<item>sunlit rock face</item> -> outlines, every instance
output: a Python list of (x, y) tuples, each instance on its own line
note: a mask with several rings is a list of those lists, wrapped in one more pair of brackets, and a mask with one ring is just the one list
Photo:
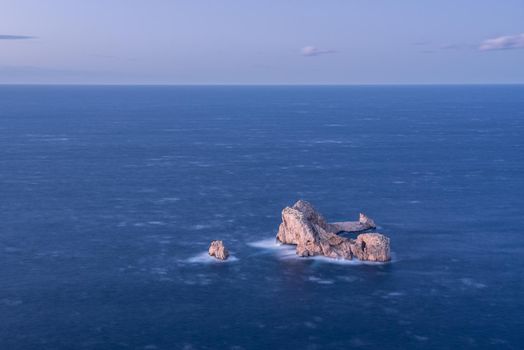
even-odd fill
[(369, 261), (390, 261), (390, 242), (389, 238), (381, 234), (377, 233), (364, 233), (359, 235), (358, 235), (356, 240), (352, 246), (352, 252), (354, 256), (360, 260)]
[(361, 234), (355, 239), (338, 236), (338, 232), (357, 232), (371, 229), (376, 227), (374, 221), (362, 213), (358, 222), (339, 222), (330, 224), (311, 204), (300, 199), (291, 207), (284, 208), (282, 212), (282, 222), (279, 227), (277, 238), (280, 243), (296, 245), (296, 254), (304, 257), (321, 255), (332, 258), (350, 260), (354, 257), (367, 261), (390, 261), (390, 249), (389, 238), (379, 233), (367, 233)]
[(212, 256), (220, 260), (225, 260), (229, 257), (229, 253), (227, 249), (225, 247), (222, 240), (216, 240), (211, 242), (210, 246), (208, 251), (210, 256)]

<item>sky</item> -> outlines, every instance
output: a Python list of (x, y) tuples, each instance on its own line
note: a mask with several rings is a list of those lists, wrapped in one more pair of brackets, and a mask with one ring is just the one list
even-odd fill
[(0, 84), (336, 84), (465, 84), (524, 83), (524, 0), (179, 0), (0, 0)]

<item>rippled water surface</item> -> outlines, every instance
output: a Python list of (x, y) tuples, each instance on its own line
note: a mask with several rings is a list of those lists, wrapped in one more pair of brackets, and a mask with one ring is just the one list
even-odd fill
[[(9, 349), (371, 349), (523, 349), (524, 343), (524, 98), (523, 86), (341, 87), (42, 87), (0, 86), (0, 349)], [(379, 231), (391, 237), (394, 262), (385, 265), (296, 258), (293, 248), (274, 245), (281, 209), (300, 198), (310, 200), (329, 220), (355, 219), (362, 210), (380, 225)], [(212, 239), (223, 239), (234, 257), (226, 262), (214, 262), (204, 253)]]

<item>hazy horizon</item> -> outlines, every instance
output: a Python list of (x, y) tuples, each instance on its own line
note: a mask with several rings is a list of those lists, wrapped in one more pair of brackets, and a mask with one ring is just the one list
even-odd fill
[(96, 87), (113, 86), (131, 87), (135, 86), (138, 87), (142, 86), (147, 87), (389, 87), (410, 87), (457, 86), (523, 86), (524, 84), (519, 82), (515, 83), (428, 83), (342, 83), (338, 84), (334, 83), (298, 83), (294, 84), (290, 83), (205, 83), (152, 83), (84, 83), (81, 82), (77, 83), (0, 83), (0, 86), (75, 86), (79, 87), (86, 86)]

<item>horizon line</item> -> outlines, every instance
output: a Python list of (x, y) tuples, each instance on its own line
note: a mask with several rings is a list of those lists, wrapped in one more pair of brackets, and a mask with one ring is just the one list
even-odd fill
[(501, 82), (485, 83), (0, 83), (0, 86), (127, 86), (176, 87), (208, 87), (212, 86), (221, 87), (244, 87), (261, 87), (265, 86), (270, 87), (286, 86), (307, 87), (326, 87), (377, 86), (490, 86), (494, 85), (507, 86), (524, 85), (524, 82), (508, 83)]

